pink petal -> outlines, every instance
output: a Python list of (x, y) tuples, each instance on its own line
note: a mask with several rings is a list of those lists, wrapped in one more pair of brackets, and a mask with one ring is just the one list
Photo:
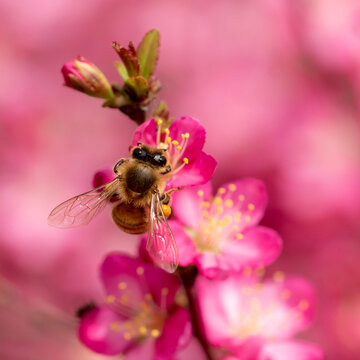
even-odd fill
[(179, 256), (179, 264), (182, 266), (186, 266), (194, 264), (197, 252), (196, 246), (192, 239), (187, 235), (183, 228), (181, 224), (175, 220), (170, 220), (169, 225), (172, 231), (175, 241), (177, 245)]
[(188, 158), (190, 162), (198, 156), (202, 150), (205, 143), (205, 138), (206, 136), (205, 129), (201, 123), (196, 119), (189, 117), (180, 117), (182, 118), (174, 120), (174, 121), (169, 128), (169, 136), (173, 139), (177, 140), (180, 142), (182, 138), (181, 135), (187, 133), (190, 135), (187, 144), (183, 157)]
[(276, 232), (268, 228), (259, 226), (245, 231), (241, 240), (236, 238), (226, 241), (222, 250), (221, 265), (222, 266), (226, 265), (227, 268), (234, 271), (238, 271), (245, 267), (262, 267), (271, 264), (280, 254), (282, 247), (282, 240)]
[(135, 130), (132, 141), (131, 146), (136, 146), (138, 142), (139, 142), (150, 145), (155, 147), (157, 146), (156, 141), (156, 132), (157, 126), (154, 119), (150, 119), (142, 124)]
[(221, 205), (214, 203), (213, 206), (220, 206), (223, 210), (220, 215), (224, 216), (229, 215), (233, 217), (236, 213), (239, 218), (237, 224), (240, 231), (253, 226), (257, 224), (263, 216), (263, 215), (267, 201), (267, 194), (263, 182), (253, 178), (250, 178), (225, 184), (220, 188), (215, 196), (221, 198)]
[(209, 279), (223, 280), (228, 276), (231, 270), (226, 261), (221, 253), (209, 252), (205, 251), (201, 252), (197, 255), (196, 262), (200, 272), (203, 276)]
[(264, 345), (260, 352), (258, 360), (322, 360), (324, 357), (323, 351), (315, 345), (309, 343), (294, 341), (285, 341), (281, 342), (270, 342)]
[(96, 172), (93, 178), (93, 182), (92, 183), (94, 188), (96, 188), (109, 182), (115, 178), (115, 175), (112, 169), (110, 168), (105, 168)]
[(204, 152), (200, 152), (200, 153), (193, 161), (186, 165), (176, 174), (171, 178), (167, 184), (167, 188), (172, 188), (190, 186), (199, 185), (208, 182), (211, 178), (214, 172), (217, 165), (217, 161), (210, 155), (209, 155)]
[(80, 341), (90, 349), (98, 353), (109, 355), (119, 354), (126, 351), (132, 344), (134, 340), (125, 340), (124, 333), (125, 329), (123, 325), (125, 319), (122, 318), (110, 309), (106, 307), (99, 307), (91, 310), (85, 314), (80, 323), (78, 334)]
[[(120, 253), (112, 253), (106, 257), (101, 268), (101, 275), (104, 286), (108, 295), (113, 295), (117, 299), (121, 299), (124, 295), (127, 297), (129, 305), (134, 305), (136, 308), (144, 299), (145, 294), (150, 293), (159, 307), (163, 303), (168, 309), (173, 303), (174, 297), (180, 284), (179, 279), (174, 275), (169, 274), (161, 269), (151, 264), (145, 263), (139, 260)], [(163, 288), (167, 288), (167, 292), (166, 299), (162, 293)]]
[(177, 309), (167, 318), (163, 327), (162, 334), (157, 340), (155, 346), (156, 355), (162, 358), (170, 358), (175, 353), (177, 349), (180, 349), (186, 346), (191, 338), (192, 334), (192, 327), (190, 319), (190, 314), (185, 308), (181, 307), (177, 307)]
[(177, 219), (181, 221), (185, 225), (193, 229), (197, 229), (200, 223), (200, 219), (202, 218), (202, 213), (203, 209), (200, 204), (204, 201), (208, 201), (211, 195), (212, 189), (211, 184), (210, 182), (206, 183), (207, 184), (186, 188), (180, 191), (176, 192), (172, 195), (172, 209)]

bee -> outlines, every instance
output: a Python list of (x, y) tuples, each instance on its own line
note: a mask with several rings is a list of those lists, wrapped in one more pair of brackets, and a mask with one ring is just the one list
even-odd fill
[(178, 188), (165, 191), (165, 186), (171, 175), (171, 166), (165, 149), (160, 149), (139, 143), (130, 150), (131, 157), (119, 160), (114, 167), (115, 179), (97, 188), (74, 197), (62, 203), (52, 210), (48, 218), (48, 223), (53, 226), (61, 228), (70, 228), (87, 224), (105, 208), (107, 204), (113, 203), (112, 218), (118, 227), (128, 233), (135, 234), (148, 233), (146, 247), (155, 263), (168, 272), (174, 272), (178, 265), (178, 253), (176, 243), (166, 219), (171, 213), (170, 201), (172, 192), (180, 189)]

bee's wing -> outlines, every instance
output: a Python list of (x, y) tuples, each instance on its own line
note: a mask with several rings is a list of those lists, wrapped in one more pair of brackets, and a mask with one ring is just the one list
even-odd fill
[(69, 228), (87, 224), (97, 215), (103, 210), (111, 196), (116, 192), (119, 184), (119, 179), (118, 177), (113, 180), (97, 188), (74, 197), (62, 203), (52, 210), (48, 218), (48, 224), (55, 227), (62, 228)]
[(176, 244), (170, 228), (168, 224), (162, 208), (158, 192), (156, 191), (152, 196), (150, 211), (149, 227), (147, 243), (146, 247), (155, 263), (168, 272), (173, 273), (176, 269), (178, 265), (178, 252)]

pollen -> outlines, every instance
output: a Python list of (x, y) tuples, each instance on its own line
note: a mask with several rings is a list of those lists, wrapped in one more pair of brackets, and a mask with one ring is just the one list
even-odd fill
[(105, 299), (105, 303), (110, 304), (114, 303), (116, 298), (115, 297), (114, 295), (108, 295)]
[(139, 332), (141, 335), (145, 335), (147, 333), (147, 329), (146, 326), (143, 325), (139, 327)]
[(244, 201), (245, 197), (243, 194), (240, 194), (238, 198), (240, 201)]
[(141, 276), (142, 275), (144, 274), (144, 268), (142, 267), (138, 267), (136, 270), (137, 275)]
[(239, 221), (242, 215), (242, 213), (238, 211), (236, 212), (235, 213), (235, 221)]
[(197, 194), (199, 197), (203, 197), (204, 195), (204, 191), (203, 190), (199, 190), (198, 189)]
[(233, 227), (233, 231), (238, 231), (239, 230), (239, 226), (238, 225), (234, 225)]
[(184, 133), (186, 134), (181, 134), (181, 137), (184, 138), (189, 138), (190, 134), (188, 133)]
[(180, 146), (181, 145), (177, 146), (177, 150), (181, 150), (183, 148)]
[(163, 122), (161, 119), (158, 119), (156, 122), (159, 127)]
[(201, 202), (201, 206), (205, 208), (209, 208), (210, 207), (210, 203), (206, 201), (202, 201), (204, 202)]
[(173, 140), (172, 143), (173, 145), (178, 146), (179, 144), (180, 143), (176, 140)]
[(226, 189), (222, 187), (218, 189), (218, 193), (220, 194), (224, 194), (226, 191)]
[(151, 332), (151, 336), (155, 338), (159, 337), (160, 335), (160, 331), (157, 329), (152, 329)]
[(166, 137), (165, 142), (169, 144), (170, 142), (171, 144), (171, 137)]
[(145, 294), (144, 299), (147, 301), (151, 301), (152, 299), (152, 295), (150, 293), (146, 293), (148, 294)]
[(127, 332), (124, 332), (123, 336), (125, 340), (130, 340), (132, 338), (131, 333)]
[(125, 290), (127, 287), (127, 286), (126, 282), (121, 282), (118, 284), (118, 288), (121, 290)]
[(273, 275), (273, 277), (274, 281), (279, 283), (283, 282), (285, 278), (285, 274), (281, 271), (276, 271)]
[(245, 221), (248, 222), (252, 221), (251, 220), (251, 217), (248, 215), (245, 216)]
[(216, 212), (220, 214), (221, 213), (223, 212), (223, 207), (222, 206), (218, 206), (216, 209)]
[(209, 216), (209, 212), (205, 210), (204, 212), (203, 210), (203, 216), (204, 218), (208, 218)]
[(248, 208), (251, 212), (252, 211), (255, 209), (255, 205), (251, 203), (248, 204)]
[(164, 213), (165, 216), (168, 217), (170, 216), (172, 211), (171, 212), (171, 207), (169, 205), (163, 204), (162, 205), (162, 209)]
[(167, 135), (170, 133), (170, 132), (168, 128), (166, 128), (162, 131)]
[(119, 332), (120, 331), (120, 327), (118, 323), (114, 322), (110, 323), (109, 327), (111, 331), (115, 332)]
[(123, 295), (120, 300), (122, 302), (120, 303), (127, 304), (129, 300), (128, 297), (129, 296)]
[(222, 198), (217, 196), (217, 197), (214, 198), (214, 203), (217, 205), (221, 205), (222, 203)]
[(186, 158), (183, 158), (183, 162), (186, 164), (190, 163), (189, 162), (188, 158), (184, 157)]
[(234, 192), (236, 189), (236, 185), (234, 184), (230, 184), (228, 188), (229, 188), (230, 191)]
[(242, 240), (244, 238), (243, 234), (239, 233), (236, 235), (236, 237), (237, 239)]
[(231, 199), (227, 199), (229, 200), (226, 200), (225, 205), (228, 207), (232, 207), (234, 205), (232, 200)]
[(306, 311), (309, 307), (309, 302), (306, 300), (301, 300), (298, 305), (298, 308), (302, 311)]

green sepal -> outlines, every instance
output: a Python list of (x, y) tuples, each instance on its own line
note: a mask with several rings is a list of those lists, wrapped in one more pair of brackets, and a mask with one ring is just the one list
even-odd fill
[(157, 62), (160, 39), (160, 35), (158, 30), (154, 29), (145, 34), (142, 40), (137, 49), (137, 54), (141, 70), (141, 74), (146, 78), (150, 77), (154, 71)]

